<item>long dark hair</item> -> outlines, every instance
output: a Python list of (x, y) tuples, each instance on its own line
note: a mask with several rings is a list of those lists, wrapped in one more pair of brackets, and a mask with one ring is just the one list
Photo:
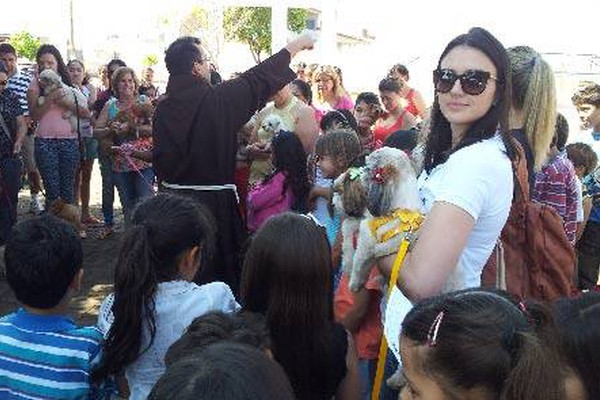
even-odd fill
[[(282, 131), (273, 137), (271, 144), (271, 149), (274, 155), (274, 165), (275, 173), (282, 172), (286, 175), (286, 181), (283, 188), (283, 195), (290, 186), (294, 196), (294, 202), (292, 206), (292, 211), (306, 212), (307, 206), (307, 198), (311, 187), (308, 179), (307, 164), (307, 156), (301, 141), (295, 133), (286, 131)], [(270, 179), (273, 175), (266, 178)]]
[(310, 397), (313, 372), (322, 365), (323, 360), (331, 359), (332, 349), (331, 328), (333, 320), (332, 264), (330, 254), (330, 248), (323, 228), (317, 225), (312, 219), (305, 216), (291, 213), (285, 213), (269, 219), (256, 234), (249, 247), (244, 263), (240, 290), (242, 306), (244, 310), (265, 314), (273, 342), (273, 352), (276, 359), (285, 369), (298, 397), (302, 399)]
[[(564, 398), (563, 371), (560, 354), (556, 345), (556, 331), (550, 314), (545, 308), (519, 306), (504, 292), (475, 288), (434, 297), (420, 302), (411, 310), (402, 323), (402, 339), (407, 338), (426, 350), (419, 353), (418, 364), (424, 372), (438, 382), (449, 392), (483, 387), (494, 399), (503, 400), (525, 399), (532, 400), (558, 400)], [(456, 392), (454, 397), (461, 398)]]
[[(141, 353), (151, 347), (156, 333), (154, 296), (159, 283), (177, 279), (179, 274), (178, 265), (183, 252), (200, 245), (201, 251), (209, 251), (214, 237), (214, 230), (210, 215), (199, 205), (191, 199), (167, 194), (160, 194), (145, 201), (137, 206), (131, 217), (131, 226), (123, 236), (115, 270), (114, 301), (112, 308), (114, 319), (103, 346), (103, 359), (101, 367), (95, 372), (94, 377), (99, 378), (119, 372), (137, 359)], [(146, 348), (142, 348), (142, 333), (144, 326), (149, 330), (150, 340)]]
[(57, 72), (61, 78), (64, 83), (69, 86), (73, 86), (68, 69), (59, 50), (53, 45), (49, 44), (42, 44), (38, 49), (36, 55), (36, 62), (39, 63), (42, 55), (47, 54), (52, 54), (57, 62)]
[(562, 347), (567, 361), (581, 379), (587, 393), (588, 399), (600, 399), (600, 348), (597, 344), (600, 340), (600, 293), (584, 293), (581, 298), (573, 299), (561, 299), (554, 303), (554, 313), (559, 331)]
[(467, 46), (480, 50), (490, 59), (496, 68), (497, 72), (496, 90), (493, 104), (484, 116), (472, 124), (458, 144), (452, 149), (452, 133), (449, 121), (441, 112), (437, 95), (432, 106), (430, 132), (426, 144), (424, 164), (424, 168), (428, 173), (436, 166), (445, 162), (452, 153), (485, 139), (493, 137), (498, 129), (505, 146), (508, 157), (513, 160), (515, 156), (514, 146), (511, 140), (508, 125), (508, 119), (511, 102), (510, 92), (511, 88), (510, 72), (508, 56), (505, 48), (494, 36), (484, 29), (480, 28), (471, 28), (468, 33), (460, 35), (449, 43), (438, 60), (437, 68), (440, 68), (442, 61), (451, 50), (459, 46)]

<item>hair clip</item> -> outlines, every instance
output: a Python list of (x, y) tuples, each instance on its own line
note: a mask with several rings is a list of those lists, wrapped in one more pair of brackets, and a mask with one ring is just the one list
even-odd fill
[(428, 346), (433, 347), (437, 345), (437, 339), (441, 323), (443, 319), (444, 315), (444, 311), (441, 311), (436, 317), (433, 322), (429, 330), (427, 337), (427, 342)]
[(350, 180), (353, 181), (362, 177), (364, 171), (362, 168), (358, 167), (352, 167), (348, 169), (348, 172)]
[(528, 311), (526, 307), (525, 303), (522, 302), (524, 301), (520, 301), (518, 304), (518, 306), (522, 313), (526, 315), (528, 314)]

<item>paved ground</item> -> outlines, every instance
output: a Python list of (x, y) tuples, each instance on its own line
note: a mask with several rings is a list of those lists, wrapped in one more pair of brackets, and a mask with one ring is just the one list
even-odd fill
[[(105, 295), (111, 291), (115, 259), (117, 255), (120, 232), (104, 240), (97, 239), (101, 226), (88, 226), (88, 237), (83, 240), (84, 256), (84, 284), (81, 293), (72, 300), (72, 316), (78, 323), (87, 324), (95, 322), (100, 304)], [(18, 304), (6, 282), (2, 274), (0, 274), (0, 316), (16, 309)], [(100, 209), (101, 201), (101, 179), (97, 165), (95, 165), (92, 181), (91, 207), (93, 215), (100, 219), (101, 215)], [(29, 190), (23, 190), (20, 195), (19, 208), (20, 218), (28, 218), (27, 207), (29, 203)], [(117, 194), (116, 196), (115, 207), (117, 226), (118, 231), (122, 217)]]

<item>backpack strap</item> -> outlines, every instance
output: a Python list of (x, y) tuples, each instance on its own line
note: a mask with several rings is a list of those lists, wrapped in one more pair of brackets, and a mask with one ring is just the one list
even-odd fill
[(515, 191), (513, 201), (520, 200), (526, 202), (530, 201), (530, 191), (526, 158), (524, 150), (518, 141), (514, 139), (512, 139), (513, 144), (517, 155), (516, 159), (512, 163)]

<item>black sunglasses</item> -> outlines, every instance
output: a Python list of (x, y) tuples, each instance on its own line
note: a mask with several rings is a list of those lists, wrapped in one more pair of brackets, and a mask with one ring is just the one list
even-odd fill
[(498, 81), (496, 77), (492, 76), (489, 72), (478, 70), (469, 70), (460, 75), (450, 69), (437, 69), (433, 71), (433, 78), (435, 89), (438, 93), (447, 93), (451, 91), (454, 86), (456, 81), (460, 80), (461, 87), (464, 93), (471, 95), (479, 95), (484, 92), (490, 79)]

